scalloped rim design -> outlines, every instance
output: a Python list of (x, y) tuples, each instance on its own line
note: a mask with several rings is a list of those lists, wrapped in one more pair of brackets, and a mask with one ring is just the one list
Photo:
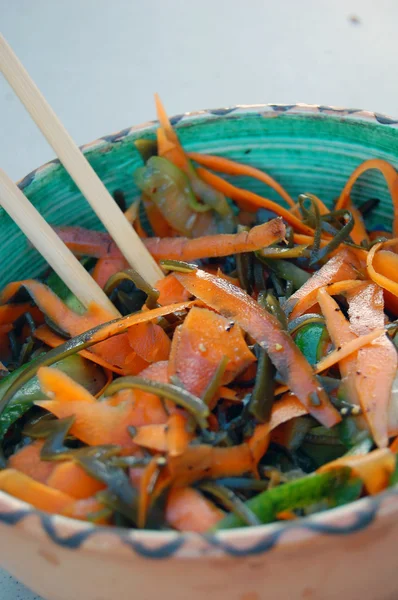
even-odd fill
[[(36, 537), (49, 539), (54, 543), (70, 550), (77, 550), (82, 547), (98, 552), (127, 548), (142, 557), (153, 559), (162, 559), (174, 557), (195, 558), (203, 556), (224, 556), (238, 557), (256, 555), (271, 551), (277, 546), (290, 544), (319, 535), (333, 536), (354, 534), (370, 526), (378, 518), (398, 511), (398, 487), (386, 491), (375, 497), (364, 498), (348, 505), (295, 521), (227, 531), (206, 535), (127, 530), (92, 525), (88, 523), (38, 511), (29, 505), (0, 491), (0, 523), (10, 526), (21, 526), (27, 534)], [(174, 116), (170, 119), (173, 125), (185, 125), (202, 120), (229, 119), (249, 114), (266, 118), (302, 114), (321, 117), (328, 115), (339, 119), (370, 122), (383, 126), (398, 128), (398, 120), (378, 113), (361, 110), (299, 103), (290, 105), (276, 104), (238, 105), (234, 107), (202, 110)], [(120, 142), (135, 133), (152, 131), (158, 121), (150, 121), (100, 138), (80, 147), (83, 152), (92, 151), (106, 145)], [(52, 160), (31, 172), (17, 183), (23, 191), (59, 164), (59, 160)]]

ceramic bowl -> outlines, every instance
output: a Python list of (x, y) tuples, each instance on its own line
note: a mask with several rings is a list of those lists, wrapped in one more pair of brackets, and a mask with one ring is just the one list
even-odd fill
[[(398, 596), (398, 574), (395, 543), (398, 538), (398, 490), (390, 489), (379, 496), (363, 499), (349, 505), (294, 522), (234, 530), (214, 535), (182, 534), (171, 532), (130, 531), (99, 527), (66, 518), (41, 513), (20, 501), (0, 492), (0, 565), (48, 600), (125, 600), (129, 599), (154, 600), (160, 596), (165, 600), (261, 600), (266, 598), (297, 600), (395, 600)], [(186, 149), (221, 154), (267, 170), (295, 197), (301, 192), (312, 191), (329, 204), (337, 197), (349, 175), (360, 162), (369, 158), (383, 158), (398, 166), (398, 121), (370, 112), (307, 105), (256, 105), (204, 111), (177, 116), (173, 120)], [(20, 182), (20, 187), (52, 225), (77, 224), (99, 229), (99, 224), (91, 210), (59, 163), (54, 161), (32, 172)], [(152, 137), (157, 123), (147, 123), (99, 139), (83, 148), (88, 159), (110, 191), (121, 188), (130, 202), (137, 194), (131, 174), (141, 161), (132, 141), (137, 137)], [(12, 280), (38, 276), (44, 269), (44, 263), (6, 215), (0, 211), (1, 286)], [(381, 202), (371, 223), (379, 228), (390, 225), (392, 214), (391, 202), (384, 181), (376, 172), (369, 172), (355, 187), (353, 199), (379, 198)], [(266, 192), (259, 182), (241, 178), (240, 183), (261, 194)]]

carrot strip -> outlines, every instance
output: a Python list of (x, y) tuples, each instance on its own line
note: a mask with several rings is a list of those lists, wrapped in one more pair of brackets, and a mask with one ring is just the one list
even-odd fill
[(358, 245), (365, 241), (365, 242), (369, 243), (369, 238), (362, 215), (361, 213), (351, 201), (349, 201), (347, 207), (350, 212), (354, 218), (354, 226), (350, 233), (350, 236), (354, 243), (358, 244)]
[(31, 314), (36, 323), (43, 322), (42, 316), (40, 311), (30, 303), (23, 303), (21, 304), (6, 304), (0, 307), (0, 326), (5, 325), (11, 324), (15, 321), (22, 315), (28, 312)]
[(97, 282), (99, 286), (103, 289), (111, 276), (125, 269), (129, 266), (126, 260), (122, 257), (118, 258), (100, 258), (97, 262), (92, 273), (93, 279)]
[(375, 450), (365, 455), (351, 456), (345, 456), (324, 465), (317, 470), (318, 473), (323, 473), (344, 467), (348, 467), (352, 469), (352, 475), (361, 478), (368, 493), (372, 495), (379, 493), (388, 487), (390, 478), (395, 469), (396, 462), (396, 458), (393, 452), (387, 448)]
[(186, 429), (186, 419), (181, 413), (175, 413), (169, 417), (166, 430), (166, 442), (169, 455), (173, 457), (183, 454), (192, 438)]
[(158, 155), (168, 159), (178, 167), (185, 171), (189, 170), (189, 161), (179, 141), (178, 137), (173, 128), (158, 94), (155, 94), (155, 101), (157, 116), (160, 124), (160, 128), (157, 131)]
[(128, 402), (121, 403), (117, 406), (113, 405), (111, 400), (103, 400), (99, 402), (84, 388), (75, 382), (65, 374), (54, 368), (43, 367), (38, 370), (38, 378), (44, 393), (53, 399), (35, 402), (37, 405), (49, 411), (60, 419), (75, 415), (75, 420), (70, 431), (77, 438), (89, 445), (115, 444), (127, 448), (134, 448), (135, 446), (129, 433), (127, 427), (133, 423), (134, 408), (132, 403)]
[(290, 315), (290, 320), (303, 314), (316, 303), (317, 294), (319, 289), (333, 283), (344, 280), (357, 279), (359, 264), (355, 256), (346, 249), (342, 249), (337, 255), (333, 257), (300, 288), (288, 299), (284, 306), (284, 310)]
[(144, 447), (157, 452), (167, 452), (168, 446), (166, 432), (166, 424), (148, 424), (138, 428), (136, 434), (133, 439), (135, 444), (139, 446)]
[(236, 202), (238, 206), (246, 210), (250, 209), (255, 211), (259, 208), (264, 208), (269, 210), (280, 216), (297, 231), (309, 235), (313, 235), (313, 229), (305, 224), (298, 218), (292, 214), (289, 210), (284, 208), (272, 201), (247, 190), (239, 188), (231, 184), (220, 177), (202, 168), (198, 168), (197, 173), (203, 180), (215, 189)]
[(383, 175), (386, 181), (392, 198), (394, 211), (394, 217), (393, 228), (395, 235), (398, 235), (398, 175), (394, 167), (389, 163), (381, 159), (371, 159), (364, 162), (358, 166), (350, 176), (336, 204), (336, 209), (346, 208), (350, 200), (350, 194), (353, 187), (359, 177), (368, 170), (375, 169), (379, 170)]
[(172, 488), (169, 493), (166, 506), (165, 519), (175, 529), (179, 531), (188, 531), (200, 533), (204, 533), (216, 525), (225, 515), (225, 513), (202, 495), (199, 491), (188, 487), (182, 488)]
[[(360, 403), (376, 444), (380, 447), (386, 447), (388, 443), (388, 410), (390, 402), (392, 386), (396, 375), (398, 363), (396, 349), (384, 331), (372, 344), (362, 348), (358, 353), (357, 368), (355, 375), (355, 381)], [(353, 291), (348, 295), (350, 323), (352, 331), (358, 335), (363, 335), (370, 331), (384, 328), (385, 319), (382, 289), (374, 284), (368, 284), (359, 289)]]
[(127, 334), (130, 346), (138, 355), (148, 363), (166, 360), (169, 358), (171, 343), (169, 338), (163, 329), (158, 324), (151, 322), (147, 322), (145, 323), (140, 323), (130, 328)]
[(5, 469), (0, 472), (0, 490), (32, 505), (36, 508), (43, 511), (55, 514), (61, 513), (69, 505), (73, 503), (74, 498), (66, 494), (41, 483), (14, 469)]
[[(398, 264), (398, 256), (388, 251), (383, 251), (382, 257), (376, 261), (376, 254), (383, 244), (379, 243), (374, 245), (368, 253), (367, 262), (367, 271), (370, 278), (379, 286), (387, 290), (395, 296), (398, 296), (398, 282), (393, 279), (397, 279), (395, 269)], [(376, 271), (375, 264), (377, 267), (381, 272)], [(383, 257), (387, 261), (384, 265)]]
[(174, 230), (165, 219), (160, 211), (151, 199), (147, 195), (143, 194), (142, 200), (146, 213), (149, 223), (154, 234), (160, 238), (173, 237)]
[(261, 181), (276, 191), (291, 207), (295, 207), (295, 202), (283, 187), (279, 183), (266, 173), (254, 167), (242, 164), (223, 157), (192, 152), (187, 154), (189, 158), (209, 169), (231, 175), (240, 175), (252, 177)]
[(11, 455), (8, 461), (8, 466), (24, 474), (41, 483), (46, 483), (47, 480), (56, 466), (54, 463), (47, 461), (42, 461), (40, 457), (41, 450), (44, 444), (44, 440), (34, 440), (33, 442), (17, 451), (15, 454)]
[(189, 293), (175, 277), (173, 273), (171, 273), (156, 283), (156, 288), (159, 292), (158, 303), (162, 306), (172, 304), (178, 302), (183, 302), (187, 301), (189, 297)]
[(286, 230), (282, 220), (278, 218), (252, 228), (249, 232), (245, 231), (234, 234), (221, 234), (190, 239), (182, 237), (168, 238), (150, 238), (145, 241), (145, 246), (156, 260), (167, 259), (189, 261), (203, 258), (220, 257), (243, 252), (254, 252), (282, 240), (285, 236)]
[(146, 523), (147, 515), (151, 500), (151, 492), (159, 471), (158, 456), (154, 456), (150, 462), (145, 468), (140, 481), (139, 490), (138, 513), (137, 524), (139, 528), (144, 528)]
[(189, 291), (213, 309), (218, 311), (227, 318), (234, 321), (266, 350), (274, 364), (289, 387), (313, 416), (326, 426), (332, 426), (341, 420), (341, 416), (330, 402), (326, 394), (315, 377), (311, 367), (287, 333), (281, 329), (279, 321), (272, 315), (265, 311), (249, 296), (245, 292), (222, 279), (217, 278), (202, 271), (198, 270), (190, 273), (177, 273), (176, 277)]
[(360, 336), (347, 343), (339, 349), (339, 348), (331, 352), (325, 357), (319, 361), (315, 367), (315, 371), (317, 374), (331, 367), (360, 349), (375, 341), (379, 337), (384, 334), (384, 329), (378, 329), (370, 333)]
[(48, 479), (46, 483), (49, 487), (56, 489), (77, 499), (86, 499), (94, 495), (99, 491), (105, 488), (103, 484), (86, 473), (83, 468), (71, 460), (57, 464)]
[[(336, 301), (331, 296), (330, 288), (320, 288), (317, 298), (326, 322), (327, 329), (335, 348), (342, 348), (358, 339), (357, 335), (352, 331), (349, 323), (341, 311)], [(355, 381), (355, 375), (357, 368), (357, 355), (353, 353), (345, 358), (338, 356), (339, 360), (338, 364), (341, 377), (344, 382), (346, 392), (351, 403), (359, 405), (359, 401)]]

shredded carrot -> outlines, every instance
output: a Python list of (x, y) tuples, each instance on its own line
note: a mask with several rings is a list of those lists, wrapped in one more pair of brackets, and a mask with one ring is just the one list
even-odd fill
[(378, 329), (370, 333), (360, 336), (347, 343), (340, 348), (337, 348), (318, 362), (315, 368), (315, 372), (319, 373), (331, 367), (360, 349), (375, 341), (379, 337), (384, 334), (384, 329)]
[(394, 211), (394, 222), (393, 227), (395, 235), (398, 235), (398, 175), (394, 167), (386, 161), (379, 159), (372, 159), (364, 162), (356, 168), (349, 178), (336, 204), (336, 209), (346, 208), (350, 200), (350, 194), (354, 185), (359, 177), (368, 170), (375, 169), (379, 170), (383, 175), (386, 181), (392, 198)]
[(32, 505), (36, 508), (51, 513), (61, 513), (69, 505), (73, 504), (74, 498), (58, 490), (52, 488), (31, 478), (23, 473), (11, 468), (0, 471), (0, 490)]
[(102, 288), (104, 288), (110, 277), (119, 272), (127, 268), (128, 264), (126, 260), (122, 257), (117, 258), (100, 258), (97, 262), (92, 273), (92, 277), (98, 284)]
[(172, 488), (169, 493), (167, 501), (165, 517), (167, 522), (175, 529), (179, 531), (192, 531), (198, 533), (204, 533), (213, 527), (223, 518), (225, 513), (208, 500), (197, 490), (187, 487), (181, 488)]
[(173, 230), (162, 214), (152, 200), (147, 196), (143, 194), (142, 200), (150, 226), (155, 236), (162, 238), (173, 237)]
[(168, 359), (170, 352), (171, 343), (169, 338), (163, 329), (158, 324), (151, 322), (144, 322), (131, 327), (127, 333), (130, 346), (141, 358), (148, 363), (162, 361)]
[(347, 207), (351, 213), (354, 219), (354, 226), (350, 233), (350, 236), (354, 243), (359, 245), (363, 242), (369, 243), (369, 238), (361, 212), (356, 208), (352, 201), (349, 201)]
[(276, 191), (291, 207), (295, 207), (295, 202), (283, 187), (268, 174), (256, 168), (233, 161), (224, 157), (202, 154), (194, 152), (187, 153), (189, 158), (209, 169), (231, 175), (240, 175), (252, 177), (261, 181)]
[(56, 466), (54, 463), (47, 461), (42, 461), (40, 457), (40, 453), (44, 443), (44, 440), (34, 440), (32, 443), (20, 449), (14, 454), (10, 456), (8, 463), (9, 467), (18, 471), (41, 483), (46, 483), (47, 480)]
[(246, 210), (250, 209), (254, 212), (260, 208), (264, 208), (269, 210), (280, 216), (297, 231), (309, 235), (313, 235), (313, 229), (305, 224), (288, 210), (282, 207), (278, 204), (255, 193), (237, 187), (218, 176), (202, 168), (198, 168), (197, 173), (203, 180), (215, 189), (236, 202), (241, 207)]
[(77, 499), (86, 499), (94, 495), (99, 491), (105, 488), (105, 485), (87, 474), (82, 467), (70, 460), (56, 465), (54, 469), (47, 480), (46, 484), (50, 487), (56, 489)]
[(310, 279), (291, 296), (284, 305), (285, 312), (290, 313), (290, 320), (303, 314), (316, 303), (317, 294), (319, 289), (330, 284), (345, 280), (357, 279), (359, 266), (358, 262), (354, 255), (344, 248), (335, 256), (330, 259), (320, 270), (315, 272)]
[(168, 447), (166, 433), (166, 423), (162, 424), (150, 424), (139, 427), (133, 439), (135, 444), (148, 449), (159, 452), (167, 452)]
[(352, 469), (352, 475), (361, 478), (368, 493), (372, 495), (379, 493), (388, 487), (390, 478), (395, 469), (396, 462), (396, 458), (393, 452), (387, 448), (372, 451), (366, 455), (348, 456), (342, 457), (334, 461), (328, 463), (319, 468), (317, 472), (322, 473), (343, 467), (348, 467)]
[(158, 456), (154, 456), (144, 470), (140, 482), (139, 491), (138, 514), (137, 524), (139, 528), (144, 528), (146, 523), (147, 515), (151, 500), (151, 492), (157, 477), (159, 473)]
[[(358, 337), (351, 329), (350, 324), (345, 317), (336, 301), (331, 297), (330, 290), (331, 286), (328, 288), (321, 288), (318, 292), (317, 298), (326, 322), (327, 329), (330, 337), (336, 349), (346, 347), (346, 345), (356, 341)], [(336, 350), (335, 357), (339, 359), (338, 364), (341, 377), (344, 382), (345, 390), (348, 396), (349, 400), (352, 404), (359, 405), (359, 400), (356, 387), (355, 376), (357, 368), (357, 354), (354, 352), (343, 359), (340, 355), (336, 355), (343, 350)]]
[(165, 158), (166, 158), (172, 162), (178, 167), (185, 171), (189, 170), (189, 162), (187, 157), (172, 126), (158, 94), (155, 94), (155, 101), (157, 116), (161, 127), (157, 131), (158, 155)]
[[(375, 441), (379, 447), (386, 447), (388, 443), (388, 409), (390, 402), (392, 386), (397, 372), (398, 361), (396, 349), (384, 331), (373, 343), (361, 348), (358, 353), (355, 381), (360, 404)], [(384, 327), (384, 306), (382, 289), (371, 283), (351, 292), (348, 297), (350, 322), (352, 331), (359, 336)]]
[(256, 251), (282, 240), (286, 232), (285, 227), (281, 219), (275, 219), (253, 228), (248, 232), (244, 231), (234, 234), (220, 234), (212, 236), (204, 236), (194, 239), (190, 239), (182, 237), (168, 238), (150, 238), (145, 242), (146, 247), (156, 260), (167, 259), (189, 261), (203, 258), (220, 257), (238, 253)]
[(186, 427), (187, 421), (183, 415), (179, 413), (170, 414), (166, 428), (166, 439), (168, 454), (173, 457), (182, 455), (185, 451), (192, 437), (188, 432)]

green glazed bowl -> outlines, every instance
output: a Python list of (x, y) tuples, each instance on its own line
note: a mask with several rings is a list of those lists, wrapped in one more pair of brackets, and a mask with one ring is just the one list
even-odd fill
[[(132, 598), (155, 600), (161, 595), (163, 600), (261, 600), (267, 598), (298, 600), (396, 600), (398, 596), (398, 570), (396, 566), (396, 541), (398, 537), (398, 489), (390, 489), (382, 494), (300, 520), (205, 535), (123, 530), (100, 527), (62, 517), (45, 514), (6, 494), (0, 492), (0, 565), (48, 600), (126, 600)], [(177, 116), (173, 120), (185, 149), (223, 155), (265, 170), (284, 186), (294, 199), (301, 192), (312, 192), (330, 205), (339, 195), (351, 172), (365, 159), (383, 158), (398, 168), (398, 121), (367, 111), (303, 105), (256, 105), (204, 111)], [(65, 171), (56, 160), (36, 169), (18, 184), (51, 225), (77, 225), (101, 229), (98, 220)], [(103, 137), (83, 147), (86, 157), (110, 191), (123, 190), (129, 203), (139, 196), (131, 175), (141, 161), (133, 143), (136, 138), (155, 136), (156, 121)], [(0, 208), (1, 287), (13, 280), (40, 276), (47, 267), (6, 214)], [(392, 227), (392, 207), (386, 184), (379, 173), (372, 171), (365, 174), (355, 186), (352, 196), (354, 201), (378, 198), (380, 203), (368, 226), (379, 229)], [(236, 183), (277, 201), (275, 194), (255, 180), (239, 178)]]

